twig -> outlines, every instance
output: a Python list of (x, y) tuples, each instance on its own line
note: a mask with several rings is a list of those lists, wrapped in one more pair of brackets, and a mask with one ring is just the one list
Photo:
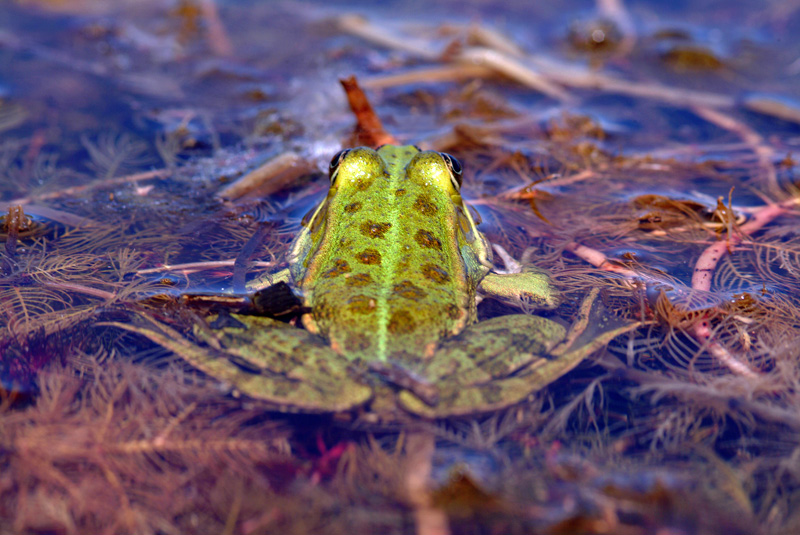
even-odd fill
[[(751, 220), (739, 227), (737, 233), (730, 233), (727, 239), (718, 241), (709, 246), (699, 257), (695, 267), (692, 279), (692, 289), (707, 292), (711, 291), (711, 283), (715, 269), (722, 257), (731, 249), (742, 242), (743, 238), (759, 230), (776, 218), (800, 203), (800, 199), (794, 198), (782, 202), (765, 206), (754, 212)], [(690, 332), (701, 345), (701, 349), (705, 349), (720, 362), (735, 374), (751, 378), (759, 378), (759, 373), (735, 357), (724, 347), (712, 339), (713, 332), (706, 318), (701, 318), (692, 325)], [(675, 282), (640, 273), (609, 261), (602, 252), (571, 241), (565, 248), (601, 270), (617, 273), (631, 279), (643, 279), (647, 282), (654, 282), (675, 287)]]
[(546, 188), (561, 187), (590, 179), (597, 175), (592, 169), (585, 169), (575, 174), (566, 176), (560, 176), (555, 178), (542, 180), (537, 182), (515, 187), (498, 194), (498, 198), (505, 199), (522, 200), (535, 198), (539, 188)]
[(343, 31), (357, 36), (377, 45), (396, 50), (400, 50), (418, 57), (429, 60), (436, 60), (440, 54), (431, 50), (427, 42), (405, 35), (396, 35), (388, 27), (372, 24), (362, 17), (355, 15), (344, 15), (337, 19), (338, 26)]
[(462, 63), (453, 65), (442, 65), (405, 71), (397, 74), (377, 76), (362, 81), (362, 85), (367, 88), (378, 89), (412, 84), (431, 83), (438, 83), (473, 78), (486, 78), (494, 75), (496, 71), (490, 67), (483, 65)]
[[(634, 82), (595, 72), (584, 67), (553, 60), (540, 55), (530, 55), (520, 58), (501, 50), (477, 47), (476, 50), (489, 50), (490, 53), (476, 54), (476, 58), (485, 66), (518, 80), (535, 84), (546, 92), (553, 87), (553, 96), (561, 100), (569, 94), (558, 86), (596, 90), (656, 100), (683, 107), (704, 106), (716, 108), (733, 107), (738, 103), (734, 97), (722, 94), (690, 90), (662, 85)], [(382, 26), (376, 25), (356, 16), (345, 16), (338, 19), (340, 29), (378, 45), (406, 52), (420, 58), (435, 61), (440, 60), (440, 54), (431, 52), (428, 46), (414, 38), (394, 34)], [(469, 59), (470, 52), (465, 56), (456, 54), (455, 59)]]
[(484, 26), (471, 24), (468, 29), (468, 36), (470, 40), (477, 44), (505, 54), (509, 56), (519, 58), (525, 55), (524, 51), (515, 43), (508, 38), (503, 34), (491, 28)]
[(540, 56), (535, 55), (529, 57), (529, 61), (542, 75), (546, 76), (552, 81), (570, 87), (596, 90), (644, 98), (666, 102), (678, 106), (687, 107), (691, 106), (732, 107), (736, 104), (735, 98), (720, 94), (689, 90), (656, 84), (640, 83), (617, 78)]
[(682, 156), (688, 156), (694, 158), (701, 155), (711, 153), (738, 152), (751, 149), (751, 145), (743, 142), (737, 142), (733, 143), (722, 143), (704, 144), (700, 145), (696, 144), (680, 145), (667, 148), (648, 150), (645, 152), (633, 152), (629, 154), (629, 158), (636, 159), (641, 159), (646, 158), (660, 160), (667, 160)]
[(35, 194), (5, 202), (0, 202), (0, 210), (7, 210), (9, 206), (21, 204), (26, 205), (33, 202), (72, 196), (89, 190), (127, 183), (141, 181), (151, 180), (163, 178), (170, 175), (172, 171), (165, 169), (160, 169), (112, 178), (94, 181), (88, 184), (66, 188), (61, 190), (47, 193)]
[(735, 133), (751, 148), (756, 155), (759, 164), (765, 173), (768, 191), (775, 193), (780, 193), (775, 167), (773, 161), (775, 156), (773, 148), (766, 143), (761, 135), (745, 124), (722, 112), (703, 106), (694, 106), (693, 111), (700, 117), (722, 128)]
[(236, 200), (257, 191), (261, 195), (267, 196), (282, 189), (311, 169), (308, 161), (295, 152), (288, 151), (272, 158), (254, 170), (241, 177), (218, 192), (216, 196), (223, 199)]
[(429, 486), (432, 467), (432, 457), (435, 450), (435, 437), (429, 429), (420, 431), (412, 431), (407, 434), (406, 447), (406, 461), (405, 482), (408, 499), (414, 511), (417, 535), (450, 535), (450, 530), (446, 513), (432, 504), (432, 498)]
[(776, 99), (766, 96), (760, 95), (746, 98), (742, 103), (743, 107), (761, 114), (768, 115), (783, 120), (800, 124), (800, 110)]
[(701, 345), (700, 350), (704, 349), (708, 350), (710, 354), (735, 374), (752, 379), (758, 378), (760, 374), (748, 365), (737, 358), (732, 354), (728, 350), (713, 339), (713, 332), (706, 318), (702, 318), (692, 324), (690, 332)]
[(492, 247), (497, 254), (503, 261), (505, 268), (504, 270), (499, 270), (495, 269), (495, 271), (499, 273), (512, 274), (512, 273), (516, 274), (521, 273), (522, 268), (522, 264), (512, 257), (511, 254), (506, 251), (505, 248), (498, 244), (493, 244)]
[[(617, 273), (631, 279), (649, 278), (635, 271), (613, 262), (609, 261), (605, 254), (597, 250), (575, 242), (570, 242), (564, 248), (590, 264), (604, 271)], [(650, 282), (656, 282), (655, 278)]]
[(111, 300), (117, 297), (117, 293), (110, 292), (103, 290), (73, 283), (61, 282), (43, 282), (42, 285), (50, 288), (76, 292), (107, 300)]
[(201, 0), (200, 5), (207, 30), (209, 44), (212, 51), (217, 57), (228, 57), (233, 55), (233, 46), (221, 20), (214, 0)]
[(61, 210), (57, 210), (49, 207), (33, 204), (25, 204), (25, 213), (49, 219), (67, 226), (76, 227), (83, 226), (104, 227), (104, 225), (97, 221), (86, 217), (74, 214)]
[(609, 19), (615, 23), (622, 36), (622, 39), (616, 53), (621, 56), (626, 55), (633, 50), (636, 41), (635, 28), (628, 11), (624, 5), (623, 0), (597, 0), (597, 8), (601, 17)]
[(482, 47), (473, 47), (465, 50), (457, 56), (457, 61), (471, 65), (487, 66), (497, 72), (563, 103), (569, 103), (575, 100), (568, 92), (529, 66), (523, 64), (517, 59), (495, 50)]
[[(177, 271), (181, 271), (185, 273), (189, 273), (223, 267), (233, 267), (236, 260), (225, 260), (221, 261), (216, 261), (198, 262), (178, 264), (172, 265), (166, 264), (158, 267), (139, 270), (136, 273), (140, 275), (163, 272)], [(262, 261), (252, 262), (253, 266), (266, 268), (275, 266), (275, 262)]]
[(692, 288), (703, 291), (710, 291), (713, 274), (719, 262), (729, 250), (742, 242), (743, 238), (759, 230), (779, 216), (784, 214), (800, 203), (800, 198), (792, 198), (780, 203), (769, 204), (753, 212), (752, 217), (749, 221), (739, 227), (737, 232), (728, 235), (726, 239), (715, 242), (703, 252), (696, 263), (692, 279)]
[(357, 143), (370, 146), (377, 147), (384, 144), (398, 144), (398, 140), (386, 131), (363, 91), (359, 85), (355, 75), (340, 81), (345, 91), (351, 109), (357, 121), (356, 130)]
[[(793, 198), (778, 204), (770, 204), (753, 213), (752, 219), (739, 227), (737, 233), (729, 232), (727, 238), (716, 242), (704, 250), (698, 259), (692, 277), (692, 289), (710, 292), (713, 275), (720, 260), (746, 237), (759, 230), (779, 216), (785, 213), (800, 202), (799, 198)], [(707, 348), (710, 353), (735, 373), (752, 378), (758, 377), (758, 373), (737, 359), (725, 348), (711, 339), (713, 333), (706, 318), (701, 318), (692, 325), (691, 332), (698, 341)]]

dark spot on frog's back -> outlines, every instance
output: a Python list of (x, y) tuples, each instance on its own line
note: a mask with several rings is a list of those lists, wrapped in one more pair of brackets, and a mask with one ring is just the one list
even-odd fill
[(441, 250), (442, 246), (441, 241), (437, 238), (430, 232), (426, 230), (421, 229), (414, 235), (415, 239), (420, 246), (427, 248), (431, 248)]
[(347, 278), (347, 284), (352, 287), (359, 287), (368, 285), (372, 283), (373, 279), (369, 273), (358, 273), (352, 275)]
[(422, 266), (422, 272), (423, 276), (432, 281), (441, 284), (445, 283), (450, 281), (450, 276), (448, 272), (440, 267), (430, 263), (429, 263)]
[(393, 290), (394, 294), (407, 299), (418, 301), (424, 298), (428, 295), (423, 289), (418, 287), (408, 280), (403, 281), (394, 285)]
[(399, 197), (400, 196), (405, 195), (407, 191), (405, 188), (400, 188), (395, 191), (395, 195)]
[(368, 189), (369, 189), (372, 184), (372, 180), (366, 180), (358, 179), (354, 181), (354, 185), (357, 191), (364, 191)]
[(346, 205), (345, 204), (344, 211), (347, 213), (353, 213), (358, 212), (361, 208), (363, 203), (359, 202), (353, 202)]
[(373, 238), (382, 239), (391, 227), (391, 223), (383, 222), (376, 222), (368, 220), (363, 223), (359, 227), (362, 234), (368, 237)]
[(498, 385), (487, 384), (484, 388), (481, 389), (481, 394), (485, 403), (488, 404), (500, 403), (503, 399), (503, 393), (502, 388)]
[(362, 264), (371, 265), (380, 265), (382, 260), (380, 252), (375, 249), (369, 248), (361, 252), (356, 254), (355, 257), (358, 262)]
[(333, 316), (333, 309), (325, 299), (320, 298), (316, 300), (313, 308), (313, 312), (314, 318), (318, 321), (325, 323), (329, 322)]
[(391, 316), (387, 328), (391, 334), (399, 335), (412, 333), (416, 328), (416, 324), (411, 314), (406, 310), (397, 310)]
[(324, 278), (332, 278), (341, 275), (345, 273), (349, 273), (351, 269), (347, 261), (340, 259), (335, 259), (333, 267), (321, 275)]
[(437, 211), (436, 205), (431, 202), (430, 198), (426, 195), (419, 195), (416, 199), (412, 208), (424, 215), (429, 216), (435, 215)]
[(445, 306), (445, 311), (446, 315), (451, 319), (456, 320), (461, 318), (464, 311), (455, 304), (451, 303)]
[(351, 296), (348, 300), (348, 309), (354, 313), (359, 314), (370, 314), (374, 312), (376, 308), (376, 300), (373, 298), (362, 294)]
[(363, 351), (368, 350), (372, 343), (370, 339), (360, 334), (351, 333), (346, 336), (344, 344), (345, 349), (352, 352)]

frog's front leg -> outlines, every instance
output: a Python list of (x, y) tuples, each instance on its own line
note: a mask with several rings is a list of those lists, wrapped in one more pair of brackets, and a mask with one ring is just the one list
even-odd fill
[(546, 272), (534, 268), (517, 273), (500, 274), (492, 272), (488, 273), (482, 280), (478, 289), (484, 294), (512, 304), (521, 302), (529, 304), (538, 309), (549, 309), (556, 308), (562, 301), (561, 294), (552, 284), (550, 277)]
[[(525, 265), (517, 261), (499, 245), (495, 244), (493, 247), (506, 266), (505, 270), (494, 269), (485, 274), (479, 285), (479, 290), (486, 296), (495, 298), (513, 305), (523, 303), (538, 309), (551, 309), (557, 307), (562, 301), (561, 293), (552, 285), (551, 279), (546, 271), (529, 265)], [(529, 254), (530, 250), (523, 253), (523, 263)]]
[(532, 393), (543, 388), (570, 371), (592, 353), (605, 345), (617, 336), (636, 327), (637, 323), (623, 323), (609, 318), (596, 298), (599, 292), (595, 289), (583, 302), (576, 322), (568, 333), (561, 325), (542, 317), (522, 315), (501, 316), (472, 326), (459, 335), (443, 342), (425, 371), (425, 378), (438, 387), (438, 403), (427, 403), (407, 390), (400, 393), (400, 404), (412, 413), (431, 418), (475, 414), (500, 409), (521, 402)]

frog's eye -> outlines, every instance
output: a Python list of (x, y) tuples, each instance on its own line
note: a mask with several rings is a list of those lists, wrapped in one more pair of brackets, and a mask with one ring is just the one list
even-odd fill
[(462, 167), (460, 163), (456, 158), (449, 154), (445, 153), (440, 153), (447, 166), (450, 171), (454, 186), (456, 190), (460, 190), (462, 182)]
[(332, 159), (330, 163), (329, 170), (329, 174), (331, 185), (335, 180), (335, 178), (338, 172), (339, 166), (342, 161), (345, 157), (352, 149), (345, 149), (338, 152)]

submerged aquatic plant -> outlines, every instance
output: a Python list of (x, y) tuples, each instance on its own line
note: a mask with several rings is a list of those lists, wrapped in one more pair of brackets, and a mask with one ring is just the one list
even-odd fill
[[(637, 35), (621, 4), (606, 9), (577, 44), (573, 25), (572, 53), (589, 55), (600, 71), (560, 65), (484, 27), (452, 26), (391, 39), (394, 30), (348, 16), (330, 22), (330, 27), (404, 49), (388, 57), (368, 48), (370, 65), (383, 69), (411, 59), (396, 77), (374, 76), (364, 85), (384, 88), (382, 111), (401, 135), (453, 153), (465, 163), (465, 178), (486, 232), (514, 258), (550, 270), (567, 299), (550, 317), (567, 322), (588, 290), (599, 288), (608, 315), (642, 323), (588, 363), (518, 407), (481, 417), (420, 424), (439, 443), (425, 505), (448, 518), (452, 531), (651, 533), (660, 529), (696, 533), (790, 533), (798, 527), (799, 369), (797, 196), (792, 131), (773, 120), (797, 121), (796, 110), (732, 94), (690, 90), (691, 79), (657, 83), (637, 74), (655, 68), (642, 60), (658, 36)], [(348, 420), (279, 415), (178, 364), (167, 352), (106, 324), (154, 317), (188, 333), (211, 306), (207, 298), (278, 267), (303, 214), (327, 184), (310, 170), (336, 152), (312, 122), (320, 115), (332, 135), (346, 119), (317, 104), (333, 100), (315, 93), (299, 110), (283, 108), (283, 84), (234, 62), (215, 63), (197, 49), (222, 58), (236, 51), (211, 1), (200, 9), (187, 3), (154, 25), (101, 22), (85, 30), (84, 42), (135, 70), (115, 77), (101, 56), (71, 63), (43, 45), (1, 36), (3, 46), (65, 67), (79, 89), (92, 88), (80, 72), (140, 95), (168, 94), (168, 99), (147, 103), (134, 124), (158, 124), (151, 146), (141, 132), (110, 135), (97, 118), (79, 108), (62, 134), (37, 123), (28, 103), (0, 102), (0, 193), (4, 198), (0, 254), (0, 473), (0, 519), (15, 532), (116, 533), (408, 532), (421, 503), (408, 493), (408, 422), (381, 429)], [(241, 193), (231, 185), (237, 176), (268, 176), (277, 169), (282, 175), (263, 189)], [(253, 65), (281, 74), (279, 47), (251, 58)], [(325, 65), (353, 58), (357, 47), (325, 44)], [(515, 306), (487, 300), (479, 306), (481, 318), (507, 313)], [(152, 69), (139, 63), (148, 53), (171, 68)], [(309, 74), (302, 86), (339, 91)], [(447, 88), (423, 85), (432, 80), (469, 80)], [(268, 201), (245, 206), (255, 191), (269, 191)], [(172, 58), (158, 55), (155, 43), (171, 43)], [(724, 69), (702, 68), (709, 78), (727, 75), (729, 61)], [(612, 47), (594, 51), (598, 29)], [(167, 168), (147, 169), (158, 151)], [(195, 69), (172, 68), (175, 56)], [(264, 162), (265, 155), (283, 151), (288, 155)], [(8, 138), (30, 125), (29, 137)], [(169, 69), (187, 78), (164, 80)]]

